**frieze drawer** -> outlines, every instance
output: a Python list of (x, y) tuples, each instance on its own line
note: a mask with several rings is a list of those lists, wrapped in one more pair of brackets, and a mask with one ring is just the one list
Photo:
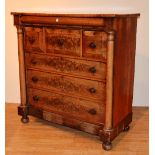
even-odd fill
[(28, 87), (38, 88), (46, 90), (47, 89), (53, 91), (61, 92), (62, 93), (66, 93), (67, 95), (71, 95), (76, 97), (80, 97), (82, 98), (98, 100), (103, 101), (105, 100), (105, 84), (102, 82), (95, 81), (82, 79), (78, 78), (68, 77), (69, 76), (60, 75), (52, 73), (48, 73), (30, 70), (28, 70), (27, 73), (27, 83)]
[(91, 61), (85, 60), (74, 59), (63, 57), (42, 55), (27, 53), (25, 55), (25, 59), (27, 68), (31, 68), (38, 69), (43, 71), (47, 71), (60, 73), (70, 75), (81, 77), (89, 78), (92, 79), (96, 79), (104, 81), (106, 78), (106, 63), (100, 62)]
[(45, 25), (49, 25), (49, 26), (53, 24), (61, 25), (65, 25), (68, 24), (66, 25), (84, 26), (82, 25), (87, 26), (104, 26), (105, 24), (105, 20), (102, 18), (90, 18), (84, 17), (86, 18), (81, 17), (83, 18), (68, 17), (66, 16), (65, 18), (64, 14), (61, 18), (58, 14), (58, 16), (55, 15), (54, 17), (46, 16), (43, 17), (39, 16), (33, 17), (33, 15), (30, 19), (29, 16), (21, 16), (20, 21), (23, 24), (36, 24)]

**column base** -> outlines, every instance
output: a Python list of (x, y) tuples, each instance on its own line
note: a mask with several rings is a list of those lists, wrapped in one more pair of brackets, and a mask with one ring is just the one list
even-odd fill
[(28, 123), (29, 121), (28, 113), (29, 107), (27, 106), (19, 106), (18, 109), (18, 114), (22, 116), (21, 121), (23, 123)]

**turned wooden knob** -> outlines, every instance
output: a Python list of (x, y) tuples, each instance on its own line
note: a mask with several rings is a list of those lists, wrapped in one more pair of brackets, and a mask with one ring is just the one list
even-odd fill
[(89, 46), (90, 48), (95, 49), (96, 48), (96, 44), (92, 42), (89, 44)]
[(33, 75), (32, 80), (34, 83), (38, 82), (38, 79), (35, 75), (34, 77)]
[(95, 67), (91, 67), (90, 69), (89, 67), (89, 71), (92, 73), (96, 73), (96, 68)]
[(92, 115), (96, 115), (96, 113), (97, 113), (95, 109), (90, 109), (88, 112)]
[(64, 39), (58, 39), (57, 43), (58, 43), (59, 46), (62, 46), (64, 43)]
[(38, 62), (34, 59), (32, 59), (31, 62), (31, 64), (36, 65), (37, 63)]
[(35, 101), (39, 101), (39, 99), (40, 97), (36, 95), (34, 96), (33, 97), (34, 102)]
[(90, 88), (89, 91), (91, 93), (96, 93), (96, 89), (94, 88)]
[(53, 43), (53, 42), (52, 38), (48, 37), (47, 36), (46, 40), (51, 46)]
[(31, 45), (32, 44), (35, 42), (35, 37), (33, 36), (29, 36), (28, 39)]

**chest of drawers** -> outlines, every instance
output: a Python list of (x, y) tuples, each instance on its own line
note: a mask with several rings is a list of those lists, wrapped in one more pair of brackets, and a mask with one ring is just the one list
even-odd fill
[(111, 149), (111, 142), (121, 131), (125, 131), (129, 129), (129, 124), (132, 120), (132, 102), (133, 92), (134, 70), (135, 57), (136, 39), (136, 29), (138, 14), (60, 14), (26, 13), (13, 12), (14, 20), (14, 25), (17, 27), (20, 81), (21, 104), (18, 108), (18, 114), (22, 116), (22, 122), (27, 123), (29, 119), (27, 115), (32, 115), (45, 120), (70, 127), (100, 136), (103, 143), (103, 148), (107, 150)]

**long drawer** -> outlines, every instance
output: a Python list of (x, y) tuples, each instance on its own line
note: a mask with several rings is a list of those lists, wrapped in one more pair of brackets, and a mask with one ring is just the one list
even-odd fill
[(97, 103), (81, 99), (77, 99), (72, 97), (69, 97), (55, 93), (50, 93), (50, 92), (33, 89), (29, 89), (27, 90), (28, 98), (28, 103), (34, 107), (43, 110), (47, 111), (52, 112), (66, 116), (75, 118), (80, 119), (87, 122), (94, 123), (103, 123), (104, 121), (104, 106), (102, 102), (101, 103)]
[(35, 54), (25, 53), (26, 66), (27, 68), (31, 68), (40, 69), (44, 71), (49, 71), (61, 73), (78, 76), (81, 77), (91, 78), (96, 79), (105, 80), (106, 76), (106, 64), (102, 62), (96, 62), (84, 60), (80, 60), (68, 58), (63, 57), (51, 56)]
[(102, 82), (88, 80), (77, 78), (70, 77), (56, 74), (52, 73), (48, 73), (37, 71), (31, 70), (27, 70), (27, 83), (28, 87), (38, 88), (43, 89), (51, 90), (53, 91), (65, 93), (69, 95), (72, 95), (76, 97), (80, 97), (90, 99), (99, 100), (103, 101), (105, 98), (105, 84)]

